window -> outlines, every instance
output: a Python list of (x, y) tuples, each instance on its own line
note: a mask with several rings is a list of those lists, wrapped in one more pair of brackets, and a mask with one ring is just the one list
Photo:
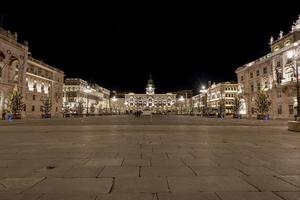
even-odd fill
[(34, 111), (35, 111), (35, 106), (33, 105), (31, 110)]
[(241, 75), (241, 81), (245, 80), (244, 79), (243, 75), (242, 77)]
[(24, 104), (24, 110), (26, 113), (26, 104)]
[(253, 72), (250, 73), (250, 78), (253, 78)]
[(278, 105), (278, 114), (281, 115), (282, 113), (282, 105)]
[(251, 92), (254, 92), (254, 85), (252, 83), (251, 88)]
[(264, 86), (265, 89), (268, 89), (268, 81), (265, 81)]
[(36, 98), (35, 94), (34, 96), (33, 94), (33, 100), (37, 99)]
[(56, 107), (56, 112), (58, 112), (58, 107)]
[(282, 62), (278, 61), (277, 60), (276, 67), (280, 67), (281, 65), (281, 63)]
[(255, 108), (253, 106), (251, 109), (251, 113), (254, 114), (255, 112)]
[(277, 91), (277, 98), (281, 98), (282, 96), (282, 95), (281, 91)]
[(40, 110), (42, 113), (43, 109), (43, 106), (40, 106)]
[(256, 72), (256, 76), (259, 76), (260, 75), (260, 71), (258, 69)]
[(288, 105), (289, 113), (291, 116), (294, 112), (293, 105)]
[(257, 86), (257, 91), (260, 91), (261, 89), (261, 85), (258, 81)]
[(267, 67), (264, 67), (263, 70), (263, 74), (267, 74)]

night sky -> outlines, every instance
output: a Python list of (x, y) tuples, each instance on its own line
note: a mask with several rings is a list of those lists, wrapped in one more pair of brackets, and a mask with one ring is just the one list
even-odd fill
[(90, 82), (95, 82), (111, 90), (123, 91), (144, 92), (146, 82), (151, 71), (156, 88), (156, 92), (165, 92), (186, 89), (198, 90), (202, 84), (210, 80), (214, 82), (236, 80), (235, 69), (239, 66), (260, 57), (269, 52), (268, 42), (271, 35), (277, 38), (280, 30), (287, 32), (300, 13), (300, 6), (293, 2), (294, 6), (274, 3), (266, 5), (242, 2), (233, 6), (213, 1), (198, 4), (185, 1), (172, 1), (167, 3), (148, 1), (127, 2), (129, 1), (104, 1), (107, 3), (98, 5), (91, 2), (72, 3), (65, 5), (51, 1), (42, 1), (34, 5), (26, 1), (26, 3), (11, 4), (1, 5), (0, 14), (4, 14), (3, 28), (18, 32), (19, 41), (27, 40), (34, 57), (65, 71), (66, 77), (79, 77)]

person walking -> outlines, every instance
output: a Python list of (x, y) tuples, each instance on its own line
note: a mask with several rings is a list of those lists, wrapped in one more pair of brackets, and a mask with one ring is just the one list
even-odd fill
[(4, 110), (2, 113), (2, 120), (5, 120), (6, 118), (6, 112)]

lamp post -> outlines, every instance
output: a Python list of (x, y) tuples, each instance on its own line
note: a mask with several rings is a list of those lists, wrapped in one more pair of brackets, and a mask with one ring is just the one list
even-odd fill
[(113, 96), (111, 100), (112, 100), (113, 104), (113, 108), (115, 112), (116, 108), (115, 104), (117, 100), (116, 96)]
[(299, 118), (300, 113), (300, 100), (299, 87), (300, 89), (299, 82), (299, 72), (297, 64), (297, 61), (299, 57), (299, 52), (298, 54), (297, 48), (299, 45), (298, 43), (294, 43), (294, 46), (295, 48), (287, 53), (287, 57), (290, 59), (293, 59), (295, 69), (294, 70), (294, 74), (296, 74), (296, 88), (297, 108), (296, 106), (297, 114), (295, 115), (295, 119), (296, 121), (298, 116)]
[[(202, 116), (204, 116), (205, 110), (204, 111), (206, 103), (207, 102), (203, 102), (206, 101), (205, 95), (206, 95), (207, 90), (205, 86), (203, 84), (200, 91), (200, 96), (199, 100), (200, 102), (200, 98), (201, 98), (203, 107), (202, 112)], [(199, 103), (200, 105), (201, 103), (201, 102)]]
[(89, 100), (88, 95), (91, 91), (90, 86), (87, 86), (86, 90), (85, 88), (86, 98), (87, 104), (86, 109), (87, 109), (86, 113), (88, 116), (88, 112), (89, 106), (88, 108), (89, 104)]
[(183, 96), (180, 96), (179, 100), (180, 102), (180, 114), (182, 114), (182, 105), (184, 101), (185, 100)]

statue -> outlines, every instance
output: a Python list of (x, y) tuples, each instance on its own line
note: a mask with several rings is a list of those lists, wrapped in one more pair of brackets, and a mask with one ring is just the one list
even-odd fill
[(273, 44), (274, 40), (273, 36), (271, 36), (270, 39), (270, 44)]
[(280, 39), (282, 39), (283, 35), (283, 31), (280, 31), (279, 36)]

